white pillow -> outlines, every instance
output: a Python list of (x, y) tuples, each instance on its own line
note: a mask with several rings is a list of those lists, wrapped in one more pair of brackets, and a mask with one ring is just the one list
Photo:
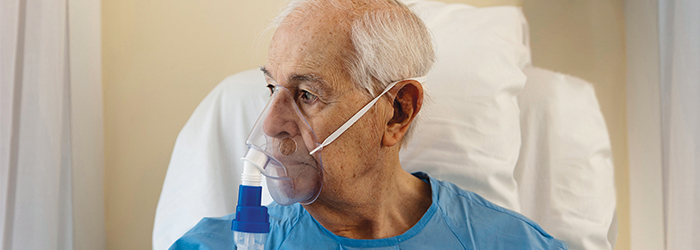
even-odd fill
[(611, 250), (615, 239), (608, 239), (609, 230), (614, 226), (613, 219), (616, 203), (611, 148), (606, 125), (598, 104), (593, 87), (588, 83), (580, 79), (546, 70), (527, 66), (524, 70), (528, 77), (528, 81), (519, 97), (521, 112), (521, 127), (523, 143), (515, 173), (521, 197), (521, 213), (534, 220), (554, 237), (566, 242), (572, 250), (581, 249)]
[(524, 86), (526, 79), (521, 69), (529, 59), (529, 52), (523, 40), (523, 17), (519, 8), (510, 6), (477, 8), (462, 4), (449, 4), (427, 1), (406, 1), (410, 8), (422, 18), (432, 33), (436, 51), (437, 61), (430, 73), (424, 86), (428, 97), (415, 128), (415, 135), (401, 154), (402, 167), (408, 171), (424, 171), (439, 179), (449, 181), (467, 190), (472, 191), (499, 205), (519, 212), (517, 185), (513, 177), (513, 171), (519, 154), (520, 144), (519, 111), (516, 97)]

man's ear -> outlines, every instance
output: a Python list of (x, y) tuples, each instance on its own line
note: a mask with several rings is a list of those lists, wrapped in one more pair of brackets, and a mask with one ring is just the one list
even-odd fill
[(421, 109), (423, 102), (423, 89), (421, 83), (415, 80), (406, 80), (396, 84), (396, 87), (391, 92), (396, 93), (393, 102), (393, 115), (387, 124), (383, 139), (383, 144), (386, 146), (393, 146), (399, 143), (406, 133), (411, 123)]

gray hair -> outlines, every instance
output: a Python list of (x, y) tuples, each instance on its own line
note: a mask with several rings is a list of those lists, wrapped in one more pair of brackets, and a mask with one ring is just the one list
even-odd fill
[[(278, 16), (271, 27), (278, 25), (293, 12), (307, 13), (309, 11), (328, 11), (328, 7), (340, 11), (351, 11), (353, 16), (349, 19), (351, 44), (354, 50), (346, 60), (346, 67), (352, 80), (371, 97), (375, 97), (392, 82), (426, 75), (435, 61), (435, 56), (430, 35), (427, 28), (420, 18), (404, 4), (396, 0), (363, 0), (359, 1), (325, 0), (292, 0)], [(402, 142), (404, 147), (412, 135), (414, 126), (410, 126)], [(357, 5), (362, 7), (358, 8), (351, 5)]]

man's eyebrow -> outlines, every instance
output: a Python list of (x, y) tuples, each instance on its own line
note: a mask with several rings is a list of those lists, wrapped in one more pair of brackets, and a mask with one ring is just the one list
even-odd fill
[(266, 76), (272, 79), (274, 79), (268, 70), (263, 66), (262, 66), (258, 68), (260, 68), (260, 69), (264, 74)]
[[(289, 82), (299, 83), (302, 82), (307, 82), (316, 83), (321, 90), (326, 90), (330, 87), (326, 81), (321, 77), (317, 75), (313, 74), (294, 74), (289, 77)], [(270, 78), (271, 79), (275, 80), (272, 76), (270, 72), (263, 66), (261, 66), (260, 69), (264, 74), (266, 76)]]
[(296, 74), (289, 77), (289, 82), (292, 82), (298, 84), (302, 82), (310, 83), (310, 84), (316, 88), (316, 91), (320, 91), (327, 92), (331, 89), (330, 86), (326, 80), (319, 76), (314, 74)]
[(304, 74), (302, 75), (296, 74), (289, 77), (289, 79), (290, 82), (316, 82), (320, 83), (325, 84), (325, 81), (320, 77), (314, 74)]

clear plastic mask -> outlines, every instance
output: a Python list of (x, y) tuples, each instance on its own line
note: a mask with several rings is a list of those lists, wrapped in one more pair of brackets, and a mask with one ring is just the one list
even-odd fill
[(277, 85), (261, 115), (256, 122), (246, 142), (249, 148), (248, 152), (243, 159), (251, 162), (261, 169), (266, 178), (269, 191), (274, 200), (281, 205), (288, 205), (298, 202), (305, 204), (311, 204), (318, 196), (322, 186), (322, 164), (320, 151), (310, 154), (310, 149), (316, 148), (319, 144), (315, 134), (302, 114), (295, 101), (294, 95), (284, 87)]

